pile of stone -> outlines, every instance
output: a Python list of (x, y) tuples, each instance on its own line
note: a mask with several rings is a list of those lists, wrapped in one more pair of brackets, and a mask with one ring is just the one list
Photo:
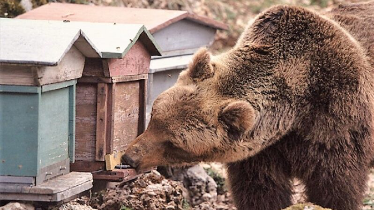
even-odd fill
[(183, 187), (181, 183), (165, 179), (164, 179), (162, 175), (156, 171), (151, 171), (152, 172), (143, 175), (134, 181), (125, 183), (115, 188), (105, 190), (94, 195), (91, 201), (91, 206), (97, 209), (113, 210), (124, 209), (138, 210), (147, 209), (155, 209), (178, 210), (183, 209), (183, 203), (184, 199), (182, 194), (183, 190)]

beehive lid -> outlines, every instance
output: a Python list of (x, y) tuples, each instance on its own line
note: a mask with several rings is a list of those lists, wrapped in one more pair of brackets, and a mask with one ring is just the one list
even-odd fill
[(81, 30), (79, 28), (67, 27), (65, 23), (61, 21), (58, 22), (54, 21), (42, 21), (20, 20), (0, 18), (0, 63), (28, 64), (39, 65), (46, 65), (50, 66), (57, 65), (75, 42), (79, 39), (80, 45), (87, 47), (90, 53), (97, 54), (90, 46), (89, 42), (85, 36), (81, 34)]
[(228, 29), (227, 25), (209, 18), (193, 14), (186, 11), (169, 10), (149, 9), (114, 7), (92, 6), (75, 4), (59, 3), (50, 3), (30, 11), (17, 17), (23, 19), (33, 19), (56, 20), (87, 21), (98, 22), (121, 23), (144, 24), (146, 27), (152, 34), (166, 27), (171, 24), (183, 19), (187, 19), (212, 28), (219, 29)]
[(129, 50), (138, 40), (142, 41), (151, 55), (161, 55), (159, 48), (154, 41), (152, 36), (143, 25), (137, 24), (120, 24), (98, 23), (91, 23), (58, 21), (29, 20), (13, 19), (7, 19), (1, 18), (0, 23), (0, 63), (30, 64), (39, 65), (57, 65), (73, 44), (87, 57), (116, 58), (123, 58)]
[(144, 25), (138, 24), (127, 24), (105, 23), (98, 23), (76, 22), (71, 21), (68, 25), (72, 26), (70, 27), (80, 28), (85, 36), (89, 38), (89, 39), (98, 51), (101, 58), (123, 58), (125, 55), (137, 41), (141, 41), (145, 47), (152, 56), (157, 55), (161, 55), (161, 51), (150, 32), (146, 29)]

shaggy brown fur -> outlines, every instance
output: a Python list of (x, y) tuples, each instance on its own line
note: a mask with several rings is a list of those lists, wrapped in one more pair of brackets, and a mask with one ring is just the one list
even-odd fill
[(361, 19), (364, 15), (354, 18), (347, 14), (353, 10), (358, 10), (365, 15), (369, 12), (357, 5), (337, 9), (328, 14), (332, 19), (299, 7), (287, 6), (274, 7), (259, 15), (245, 31), (235, 47), (228, 52), (217, 56), (212, 56), (205, 50), (200, 50), (187, 70), (182, 72), (175, 86), (161, 94), (154, 103), (151, 120), (147, 129), (129, 148), (122, 159), (140, 170), (151, 166), (181, 164), (202, 161), (218, 161), (227, 163), (230, 185), (235, 202), (239, 210), (273, 210), (285, 208), (291, 204), (291, 179), (297, 177), (306, 184), (306, 193), (310, 202), (336, 210), (358, 210), (362, 200), (369, 169), (369, 163), (373, 156), (373, 98), (374, 90), (372, 38), (365, 35), (373, 33), (373, 26), (366, 21)]

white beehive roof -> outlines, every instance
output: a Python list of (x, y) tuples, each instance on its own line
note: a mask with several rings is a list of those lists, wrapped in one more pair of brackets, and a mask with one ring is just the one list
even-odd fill
[(151, 55), (160, 55), (159, 47), (155, 43), (152, 36), (143, 25), (137, 24), (121, 24), (99, 23), (68, 22), (64, 21), (29, 20), (17, 19), (10, 19), (0, 18), (0, 63), (30, 64), (37, 65), (57, 65), (64, 56), (67, 51), (74, 45), (87, 57), (116, 58), (122, 58), (138, 39), (146, 44), (145, 46)]

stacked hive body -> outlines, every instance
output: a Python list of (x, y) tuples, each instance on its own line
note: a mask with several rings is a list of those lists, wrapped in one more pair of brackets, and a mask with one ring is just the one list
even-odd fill
[(191, 58), (193, 53), (199, 48), (209, 46), (213, 41), (217, 29), (227, 29), (227, 26), (219, 22), (183, 11), (145, 9), (106, 7), (99, 7), (80, 5), (52, 3), (38, 8), (20, 16), (17, 18), (34, 19), (64, 20), (77, 21), (102, 22), (119, 23), (133, 23), (144, 24), (150, 31), (159, 45), (163, 53), (163, 57), (152, 57), (149, 74), (147, 93), (147, 120), (149, 120), (149, 115), (153, 102), (158, 95), (175, 83), (180, 72), (185, 69)]
[[(145, 115), (145, 86), (149, 67), (150, 55), (161, 55), (150, 34), (143, 25), (101, 24), (60, 21), (47, 21), (0, 19), (0, 166), (0, 199), (57, 201), (89, 189), (92, 185), (92, 175), (88, 173), (70, 173), (70, 162), (86, 161), (91, 166), (99, 165), (103, 169), (105, 156), (114, 159), (116, 151), (122, 150), (144, 129)], [(53, 186), (58, 182), (62, 186)]]
[[(56, 200), (61, 198), (50, 191), (42, 191), (46, 196), (37, 195), (40, 191), (29, 190), (30, 186), (38, 185), (51, 178), (69, 173), (69, 163), (74, 160), (75, 112), (75, 98), (76, 80), (82, 75), (86, 53), (95, 53), (79, 28), (66, 28), (66, 30), (58, 31), (65, 23), (52, 24), (45, 21), (32, 21), (0, 19), (0, 167), (0, 199), (21, 199), (25, 197), (8, 197), (11, 195), (23, 192), (34, 192), (26, 196), (30, 200)], [(72, 188), (65, 188), (71, 193), (79, 193), (91, 187), (92, 178), (91, 174), (74, 174), (82, 178), (78, 182), (72, 183)], [(75, 179), (74, 175), (68, 177)]]
[[(73, 169), (79, 171), (96, 171), (104, 169), (112, 170), (119, 161), (120, 153), (125, 150), (128, 144), (144, 131), (145, 125), (145, 111), (146, 87), (151, 55), (161, 55), (145, 28), (140, 25), (127, 25), (120, 30), (111, 32), (107, 29), (102, 32), (116, 35), (107, 40), (115, 41), (115, 39), (125, 40), (115, 46), (117, 50), (125, 49), (125, 52), (119, 53), (106, 51), (101, 58), (87, 58), (83, 72), (83, 77), (78, 80), (77, 88), (76, 141), (76, 161), (72, 166)], [(107, 161), (105, 165), (105, 158)]]

